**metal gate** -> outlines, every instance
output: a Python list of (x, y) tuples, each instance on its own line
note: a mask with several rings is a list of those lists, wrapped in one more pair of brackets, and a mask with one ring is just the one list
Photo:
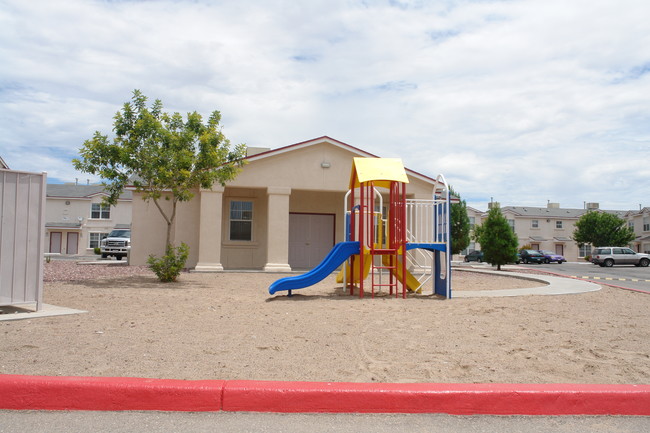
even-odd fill
[(46, 173), (32, 173), (9, 170), (0, 170), (0, 306), (5, 305), (35, 304), (37, 310), (41, 308), (43, 281), (44, 225), (46, 182)]

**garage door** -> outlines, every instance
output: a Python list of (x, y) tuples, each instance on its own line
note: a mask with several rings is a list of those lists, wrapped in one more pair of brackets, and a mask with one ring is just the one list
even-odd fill
[(330, 214), (305, 214), (291, 213), (289, 223), (289, 265), (294, 269), (310, 269), (318, 265), (329, 252), (334, 244), (334, 215)]

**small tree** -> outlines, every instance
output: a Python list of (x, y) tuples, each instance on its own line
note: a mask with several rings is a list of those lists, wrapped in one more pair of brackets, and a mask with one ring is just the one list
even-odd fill
[[(86, 140), (80, 150), (80, 158), (72, 160), (76, 170), (100, 176), (109, 195), (105, 202), (114, 204), (127, 185), (132, 185), (145, 201), (153, 201), (167, 225), (165, 246), (167, 256), (173, 249), (171, 232), (175, 219), (178, 202), (189, 201), (194, 195), (193, 191), (199, 188), (211, 189), (216, 182), (222, 185), (236, 177), (245, 155), (245, 144), (238, 145), (231, 149), (231, 143), (222, 133), (220, 125), (221, 115), (217, 110), (212, 113), (205, 124), (201, 115), (196, 112), (188, 113), (186, 120), (177, 112), (171, 114), (164, 112), (162, 101), (156, 100), (149, 109), (146, 104), (147, 98), (138, 90), (133, 90), (132, 102), (128, 102), (115, 114), (113, 130), (116, 136), (112, 139), (96, 131), (92, 139)], [(166, 212), (159, 202), (164, 199), (171, 202), (171, 209)]]
[(517, 253), (518, 240), (514, 232), (503, 215), (498, 205), (494, 205), (490, 210), (487, 217), (480, 226), (475, 226), (475, 238), (480, 243), (484, 261), (497, 266), (497, 270), (501, 270), (501, 266), (514, 261)]
[(595, 246), (624, 246), (630, 243), (635, 237), (634, 231), (626, 225), (626, 221), (613, 214), (596, 211), (589, 211), (581, 216), (575, 225), (575, 229), (573, 233), (574, 240), (581, 246), (588, 244)]
[[(467, 214), (467, 208), (465, 200), (460, 200), (459, 203), (453, 203), (451, 206), (451, 242), (452, 254), (458, 254), (466, 248), (470, 242), (470, 227), (469, 218)], [(450, 195), (460, 198), (460, 197), (450, 186)]]

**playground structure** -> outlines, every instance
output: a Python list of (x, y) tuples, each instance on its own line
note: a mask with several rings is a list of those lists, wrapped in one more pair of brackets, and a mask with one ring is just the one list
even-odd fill
[[(406, 297), (406, 291), (421, 293), (425, 284), (431, 280), (434, 293), (451, 299), (450, 193), (443, 175), (437, 177), (432, 199), (428, 200), (406, 199), (406, 185), (409, 181), (401, 161), (393, 158), (354, 158), (350, 180), (350, 187), (345, 199), (345, 240), (335, 245), (319, 265), (305, 274), (279, 279), (270, 286), (269, 294), (287, 290), (290, 296), (292, 290), (307, 287), (320, 281), (344, 264), (336, 279), (353, 295), (356, 286), (360, 297), (364, 297), (367, 282), (373, 297), (379, 291), (387, 290), (390, 295)], [(384, 207), (384, 195), (387, 199)]]

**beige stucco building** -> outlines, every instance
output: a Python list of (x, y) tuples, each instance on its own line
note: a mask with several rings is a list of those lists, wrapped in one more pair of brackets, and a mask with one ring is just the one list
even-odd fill
[(645, 207), (635, 211), (629, 211), (625, 213), (625, 218), (628, 222), (628, 226), (634, 230), (636, 237), (631, 244), (631, 246), (635, 251), (650, 254), (650, 207)]
[[(552, 251), (563, 256), (569, 261), (584, 261), (586, 256), (591, 254), (592, 246), (588, 245), (581, 247), (573, 240), (573, 233), (575, 229), (575, 224), (581, 216), (590, 211), (597, 211), (611, 213), (628, 222), (629, 226), (633, 228), (636, 234), (636, 238), (629, 246), (638, 252), (650, 252), (650, 207), (635, 211), (601, 210), (598, 203), (586, 203), (584, 209), (563, 208), (557, 203), (548, 203), (546, 207), (506, 206), (501, 208), (502, 212), (514, 230), (519, 240), (519, 248), (529, 244), (532, 249)], [(482, 220), (487, 217), (487, 213), (468, 207), (468, 215), (470, 219), (470, 225), (481, 224)], [(479, 250), (481, 245), (472, 242), (466, 251)]]
[(52, 184), (48, 184), (46, 192), (45, 219), (45, 252), (66, 255), (94, 255), (93, 249), (99, 246), (99, 241), (115, 228), (128, 228), (131, 222), (132, 193), (126, 190), (120, 197), (116, 206), (103, 205), (102, 200), (107, 196), (102, 185)]
[[(195, 197), (189, 202), (179, 203), (172, 235), (174, 244), (187, 243), (191, 249), (187, 266), (198, 271), (215, 271), (237, 269), (251, 269), (282, 272), (297, 269), (307, 269), (316, 266), (337, 242), (343, 241), (345, 220), (344, 199), (348, 189), (353, 157), (378, 157), (327, 136), (272, 150), (256, 148), (249, 150), (245, 166), (236, 178), (223, 187), (217, 185), (211, 190), (196, 191)], [(132, 231), (131, 264), (138, 265), (144, 264), (149, 254), (162, 255), (164, 250), (166, 224), (153, 202), (145, 202), (134, 192)], [(436, 179), (407, 169), (408, 179), (407, 198), (431, 199)]]

